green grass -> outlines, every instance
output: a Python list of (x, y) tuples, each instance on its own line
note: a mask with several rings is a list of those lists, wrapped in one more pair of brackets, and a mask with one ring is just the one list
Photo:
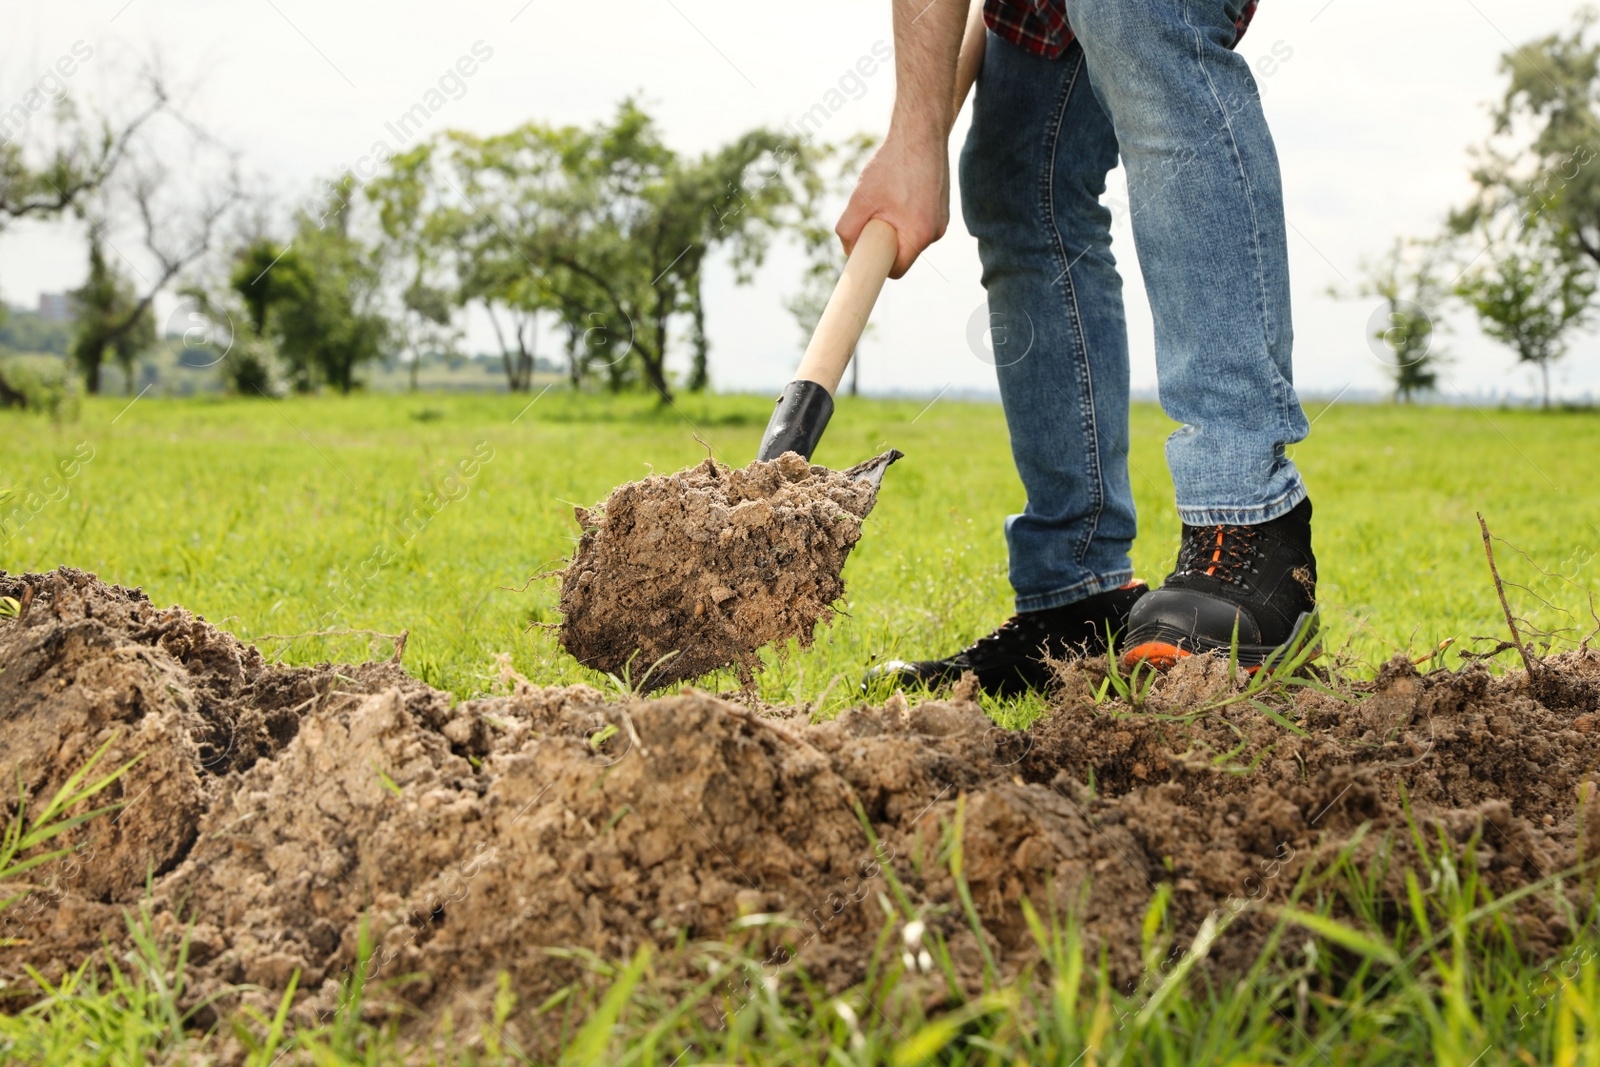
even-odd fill
[[(340, 628), (410, 633), (405, 666), (463, 698), (488, 688), (497, 651), (537, 682), (598, 681), (562, 654), (541, 624), (554, 622), (554, 582), (526, 580), (559, 564), (576, 534), (570, 505), (594, 503), (619, 483), (715, 456), (736, 465), (752, 456), (770, 407), (767, 397), (686, 398), (665, 410), (644, 399), (551, 395), (538, 399), (483, 395), (366, 396), (282, 401), (90, 399), (74, 424), (0, 412), (0, 489), (10, 488), (0, 565), (11, 572), (73, 565), (146, 590), (157, 603), (183, 603), (246, 638)], [(928, 1016), (901, 959), (905, 914), (886, 914), (882, 948), (867, 984), (833, 998), (793, 967), (743, 1001), (718, 999), (740, 973), (760, 967), (733, 943), (685, 946), (711, 977), (685, 987), (664, 960), (594, 961), (594, 979), (546, 1006), (503, 1002), (478, 1032), (442, 1035), (439, 1063), (521, 1063), (511, 1030), (564, 1034), (565, 1062), (665, 1065), (677, 1062), (965, 1064), (972, 1063), (1600, 1063), (1600, 941), (1590, 915), (1573, 915), (1573, 943), (1554, 964), (1519, 959), (1473, 865), (1432, 857), (1411, 902), (1375, 901), (1361, 872), (1336, 866), (1301, 884), (1277, 951), (1244, 981), (1211, 987), (1200, 969), (1161, 970), (1143, 990), (1077, 993), (1076, 974), (1097, 975), (1098, 961), (1083, 956), (1070, 917), (1041, 917), (1035, 927), (1047, 960), (1038, 977)], [(1482, 511), (1505, 544), (1496, 548), (1519, 614), (1574, 641), (1592, 628), (1586, 597), (1599, 544), (1600, 414), (1332, 405), (1295, 453), (1314, 496), (1322, 600), (1334, 647), (1359, 664), (1503, 631), (1473, 513)], [(1001, 518), (1022, 505), (999, 408), (977, 403), (843, 400), (817, 460), (842, 467), (894, 445), (904, 451), (850, 565), (847, 613), (808, 650), (775, 656), (759, 687), (768, 701), (819, 701), (827, 714), (855, 699), (855, 680), (874, 657), (947, 652), (1010, 614)], [(0, 1016), (0, 1062), (170, 1064), (215, 1048), (188, 1035), (177, 1002), (183, 948), (145, 935), (116, 967), (69, 976), (23, 1015)], [(256, 1063), (393, 1063), (400, 1039), (351, 1010), (325, 1028), (291, 1034), (271, 1018), (225, 1019)], [(1177, 522), (1160, 446), (1171, 425), (1151, 404), (1134, 409), (1133, 481), (1144, 532), (1134, 550), (1139, 573), (1156, 582), (1176, 551)], [(266, 640), (288, 663), (367, 655), (367, 637)], [(1157, 894), (1147, 950), (1165, 958), (1164, 898)], [(990, 709), (1010, 722), (1038, 713), (1035, 700)], [(1337, 903), (1349, 926), (1326, 926)]]
[[(0, 566), (13, 571), (71, 564), (144, 589), (157, 603), (183, 603), (246, 638), (341, 628), (411, 633), (404, 662), (416, 674), (465, 698), (487, 686), (491, 653), (508, 651), (524, 675), (553, 683), (589, 678), (536, 623), (554, 623), (555, 581), (527, 579), (558, 565), (577, 535), (570, 505), (595, 503), (619, 483), (693, 463), (707, 453), (740, 465), (754, 453), (771, 401), (756, 397), (685, 398), (666, 410), (643, 398), (583, 397), (553, 392), (536, 401), (501, 395), (374, 396), (283, 400), (91, 400), (75, 424), (0, 413), (9, 515), (33, 493), (44, 506), (0, 543)], [(1594, 487), (1600, 480), (1600, 414), (1333, 405), (1296, 452), (1314, 495), (1322, 601), (1334, 645), (1365, 661), (1503, 630), (1473, 516), (1481, 509), (1496, 532), (1529, 557), (1499, 549), (1519, 607), (1549, 627), (1591, 628), (1583, 594), (1600, 541)], [(891, 446), (904, 450), (848, 568), (847, 612), (805, 652), (775, 656), (760, 685), (767, 700), (843, 705), (874, 656), (944, 654), (1010, 614), (1002, 518), (1023, 505), (999, 407), (983, 403), (844, 400), (816, 459), (842, 467)], [(1177, 519), (1160, 447), (1172, 424), (1151, 404), (1134, 409), (1133, 482), (1142, 520), (1134, 561), (1144, 577), (1157, 582), (1176, 552)], [(365, 655), (366, 637), (270, 642), (290, 662)], [(64, 482), (55, 467), (86, 448), (94, 457)], [(1539, 607), (1534, 591), (1569, 614)]]
[[(1479, 881), (1473, 848), (1454, 861), (1448, 849), (1434, 850), (1410, 877), (1406, 901), (1381, 901), (1349, 859), (1353, 844), (1319, 874), (1306, 873), (1275, 917), (1269, 942), (1247, 972), (1217, 983), (1200, 964), (1250, 901), (1229, 901), (1180, 953), (1166, 915), (1169, 893), (1158, 889), (1143, 923), (1142, 980), (1118, 989), (1084, 946), (1075, 917), (1024, 912), (1040, 951), (1038, 964), (1008, 984), (989, 970), (982, 995), (966, 996), (944, 976), (956, 973), (950, 946), (916, 914), (881, 899), (886, 918), (863, 983), (835, 994), (821, 988), (798, 965), (774, 966), (743, 941), (689, 943), (612, 962), (585, 955), (590, 974), (539, 1005), (518, 1003), (503, 975), (491, 1011), (402, 1037), (397, 1022), (371, 1010), (360, 959), (332, 1017), (317, 1026), (286, 1026), (295, 986), (292, 981), (272, 1015), (246, 1010), (209, 1027), (197, 1025), (220, 990), (194, 1005), (186, 994), (187, 939), (156, 936), (148, 907), (127, 914), (130, 949), (99, 968), (83, 967), (53, 984), (34, 974), (35, 1001), (15, 1015), (0, 1014), (0, 1063), (109, 1067), (212, 1063), (226, 1035), (250, 1067), (349, 1067), (411, 1063), (480, 1067), (534, 1063), (576, 1067), (670, 1067), (682, 1063), (949, 1065), (1053, 1064), (1408, 1065), (1596, 1064), (1600, 1059), (1600, 937), (1595, 934), (1595, 901), (1569, 911), (1574, 941), (1549, 961), (1528, 961), (1515, 950), (1505, 916), (1515, 897), (1494, 899)], [(969, 923), (979, 922), (960, 869), (960, 809), (944, 860), (955, 879)], [(1552, 891), (1547, 882), (1520, 893)]]

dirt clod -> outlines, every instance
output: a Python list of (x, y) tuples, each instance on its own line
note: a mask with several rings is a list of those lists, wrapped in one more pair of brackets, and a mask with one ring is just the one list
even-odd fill
[(583, 664), (639, 683), (658, 688), (733, 665), (746, 681), (759, 665), (758, 648), (792, 638), (809, 647), (817, 624), (832, 619), (832, 604), (843, 595), (842, 568), (876, 499), (877, 486), (789, 454), (735, 470), (708, 458), (696, 467), (623, 485), (596, 507), (574, 509), (583, 535), (562, 580), (560, 644)]
[[(0, 594), (30, 602), (22, 618), (0, 622), (0, 778), (47, 797), (108, 738), (114, 762), (144, 756), (102, 799), (127, 805), (66, 837), (80, 851), (31, 873), (31, 891), (0, 919), (0, 990), (29, 990), (28, 966), (52, 981), (84, 961), (128, 949), (126, 913), (147, 899), (159, 936), (190, 935), (190, 1001), (223, 994), (269, 1012), (297, 971), (296, 1021), (328, 1017), (370, 931), (369, 996), (426, 1024), (447, 1012), (468, 1021), (491, 1009), (501, 971), (524, 1003), (537, 1003), (581, 974), (570, 948), (624, 960), (643, 944), (728, 936), (743, 917), (774, 912), (793, 920), (739, 929), (773, 968), (796, 962), (830, 991), (861, 979), (885, 920), (878, 900), (904, 900), (949, 947), (961, 980), (980, 990), (986, 953), (1011, 977), (1039, 958), (1020, 903), (1081, 920), (1088, 954), (1129, 989), (1143, 978), (1141, 926), (1158, 884), (1171, 885), (1167, 934), (1180, 949), (1210, 916), (1229, 920), (1206, 965), (1247, 967), (1274, 923), (1269, 905), (1346, 849), (1399, 901), (1417, 840), (1473, 856), (1483, 887), (1500, 896), (1600, 855), (1592, 726), (1597, 707), (1541, 704), (1520, 672), (1495, 678), (1479, 667), (1422, 674), (1398, 658), (1370, 682), (1337, 693), (1300, 689), (1273, 695), (1274, 719), (1243, 700), (1223, 661), (1191, 660), (1158, 681), (1141, 709), (1069, 695), (1029, 732), (1000, 730), (969, 697), (856, 707), (823, 724), (773, 717), (692, 689), (658, 700), (609, 700), (591, 686), (539, 687), (504, 669), (502, 694), (456, 703), (390, 665), (284, 668), (182, 608), (155, 608), (142, 593), (66, 570), (0, 578)], [(1592, 871), (1521, 899), (1507, 917), (1530, 954), (1556, 949), (1566, 904), (1583, 905), (1592, 891)], [(1569, 679), (1564, 694), (1593, 692), (1600, 655), (1588, 649), (1547, 660), (1544, 671)], [(1070, 666), (1079, 695), (1099, 688), (1093, 661)], [(963, 912), (970, 899), (985, 931), (980, 946)], [(949, 859), (959, 841), (963, 888)]]

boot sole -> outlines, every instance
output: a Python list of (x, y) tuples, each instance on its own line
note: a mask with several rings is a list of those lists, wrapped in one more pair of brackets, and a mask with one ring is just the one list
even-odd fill
[[(1220, 653), (1226, 657), (1232, 650), (1232, 644), (1201, 638), (1173, 627), (1163, 626), (1156, 628), (1158, 632), (1126, 650), (1119, 658), (1124, 669), (1130, 669), (1141, 662), (1161, 670), (1169, 669), (1182, 659), (1198, 654)], [(1314, 609), (1299, 615), (1287, 641), (1277, 646), (1238, 645), (1237, 663), (1251, 674), (1286, 657), (1289, 650), (1298, 646), (1308, 633), (1313, 633), (1320, 628), (1320, 614)], [(1316, 636), (1309, 658), (1314, 660), (1321, 652), (1320, 636)]]
[[(914, 661), (890, 660), (869, 670), (859, 684), (859, 692), (869, 693), (875, 685), (892, 684), (901, 689), (924, 688), (930, 693), (936, 693), (957, 682), (966, 668), (956, 667), (932, 668), (925, 675), (912, 669), (916, 665)], [(980, 687), (985, 694), (1002, 698), (1012, 698), (1032, 692), (1042, 692), (1048, 689), (1053, 678), (1046, 671), (1035, 678), (1015, 670), (1010, 675), (985, 683), (980, 678)], [(1065, 649), (1066, 657), (1081, 656), (1090, 657), (1104, 655), (1107, 651), (1105, 643), (1101, 641)], [(1134, 578), (1117, 589), (1124, 591), (1148, 587), (1144, 579)], [(1117, 629), (1118, 636), (1126, 625), (1126, 615)], [(946, 661), (916, 661), (932, 664)]]

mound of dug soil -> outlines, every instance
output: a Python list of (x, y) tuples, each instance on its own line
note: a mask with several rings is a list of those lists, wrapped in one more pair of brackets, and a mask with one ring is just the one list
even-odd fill
[[(1427, 839), (1473, 849), (1485, 883), (1500, 894), (1600, 854), (1600, 819), (1580, 819), (1580, 801), (1594, 789), (1600, 654), (1574, 653), (1552, 663), (1568, 701), (1551, 707), (1532, 698), (1523, 675), (1494, 678), (1479, 668), (1420, 676), (1403, 657), (1345, 699), (1310, 691), (1273, 699), (1300, 734), (1241, 702), (1186, 716), (1237, 691), (1224, 663), (1190, 659), (1160, 681), (1143, 709), (1093, 704), (1094, 663), (1064, 669), (1060, 705), (1030, 733), (996, 729), (965, 692), (911, 706), (901, 697), (811, 726), (690, 690), (660, 700), (613, 702), (591, 687), (539, 688), (505, 670), (506, 694), (456, 703), (390, 664), (284, 669), (182, 608), (157, 609), (141, 594), (66, 568), (48, 575), (0, 576), (0, 594), (28, 601), (23, 616), (0, 624), (0, 777), (47, 797), (107, 738), (116, 737), (110, 760), (145, 756), (110, 792), (127, 807), (80, 829), (80, 853), (40, 872), (35, 892), (0, 916), (0, 978), (15, 996), (27, 964), (51, 977), (127, 940), (124, 912), (142, 899), (149, 874), (157, 926), (172, 933), (192, 923), (193, 998), (238, 982), (260, 985), (243, 998), (267, 1006), (300, 971), (299, 1019), (334, 1011), (365, 925), (376, 944), (368, 974), (425, 976), (385, 991), (431, 1020), (447, 1010), (472, 1026), (490, 1010), (498, 971), (534, 1003), (580, 973), (562, 947), (625, 958), (644, 943), (722, 937), (743, 917), (776, 913), (793, 926), (740, 924), (773, 969), (797, 963), (831, 989), (859, 980), (884, 920), (888, 866), (931, 929), (946, 936), (963, 977), (978, 986), (983, 952), (961, 914), (948, 851), (960, 836), (964, 870), (992, 953), (1009, 974), (1035, 958), (1019, 901), (1081, 916), (1093, 957), (1104, 949), (1119, 982), (1140, 979), (1140, 922), (1158, 884), (1169, 884), (1178, 946), (1214, 913), (1237, 916), (1211, 954), (1219, 968), (1248, 963), (1273, 921), (1267, 903), (1354, 840), (1357, 863), (1387, 849), (1392, 892), (1411, 853), (1401, 787)], [(1516, 928), (1532, 952), (1552, 948), (1564, 934), (1559, 909), (1537, 894), (1519, 906)]]
[(584, 665), (638, 681), (647, 671), (650, 687), (662, 687), (733, 665), (747, 682), (758, 662), (757, 649), (793, 637), (809, 647), (817, 623), (831, 619), (833, 603), (843, 595), (842, 568), (877, 497), (877, 484), (788, 455), (735, 470), (708, 458), (697, 467), (624, 485), (596, 507), (574, 509), (583, 534), (560, 587), (561, 645)]

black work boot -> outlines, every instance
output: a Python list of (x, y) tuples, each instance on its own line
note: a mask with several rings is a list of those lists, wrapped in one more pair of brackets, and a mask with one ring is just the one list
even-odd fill
[(1107, 650), (1108, 631), (1114, 641), (1125, 628), (1130, 610), (1148, 588), (1141, 580), (1120, 588), (1101, 593), (1062, 607), (1018, 613), (992, 633), (946, 659), (910, 662), (888, 661), (871, 669), (863, 682), (863, 689), (882, 680), (898, 686), (925, 686), (931, 688), (958, 680), (965, 671), (974, 672), (983, 691), (998, 696), (1014, 696), (1032, 690), (1044, 690), (1054, 677), (1044, 657), (1062, 659), (1077, 655), (1099, 655)]
[(1318, 627), (1315, 597), (1316, 566), (1311, 544), (1312, 503), (1307, 499), (1283, 516), (1260, 525), (1184, 526), (1177, 564), (1162, 586), (1141, 600), (1131, 612), (1121, 661), (1129, 667), (1141, 661), (1163, 668), (1190, 654), (1212, 652), (1228, 654), (1237, 634), (1239, 664), (1250, 669), (1268, 663)]

